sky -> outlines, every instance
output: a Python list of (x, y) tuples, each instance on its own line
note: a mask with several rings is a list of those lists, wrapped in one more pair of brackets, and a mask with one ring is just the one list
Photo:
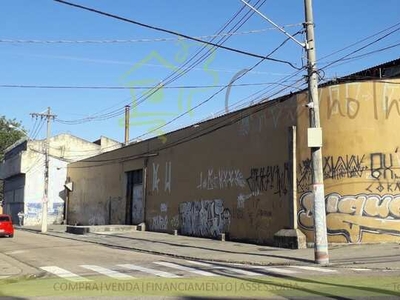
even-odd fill
[[(274, 27), (259, 14), (254, 13), (239, 0), (146, 0), (69, 0), (74, 3), (149, 25), (173, 31), (243, 51), (248, 54), (219, 49), (190, 40), (70, 6), (51, 0), (1, 0), (0, 5), (0, 66), (0, 115), (20, 121), (31, 138), (45, 138), (45, 127), (42, 120), (32, 118), (31, 113), (43, 113), (49, 106), (56, 117), (51, 126), (51, 134), (70, 133), (91, 141), (103, 136), (124, 142), (124, 106), (130, 104), (130, 140), (141, 140), (202, 121), (256, 103), (305, 88), (305, 53), (303, 48)], [(398, 58), (400, 38), (400, 6), (398, 0), (377, 1), (373, 0), (339, 0), (333, 1), (313, 0), (316, 41), (317, 66), (321, 71), (321, 80), (327, 80), (345, 75)], [(257, 7), (260, 12), (291, 34), (302, 44), (305, 38), (301, 25), (304, 21), (304, 0), (253, 0), (249, 3)], [(259, 58), (275, 51), (270, 57), (280, 61), (263, 60)]]

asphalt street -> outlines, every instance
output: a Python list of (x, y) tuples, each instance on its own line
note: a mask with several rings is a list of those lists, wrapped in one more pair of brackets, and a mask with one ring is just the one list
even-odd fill
[(339, 297), (350, 299), (385, 296), (385, 299), (400, 297), (400, 270), (376, 270), (356, 267), (352, 268), (343, 268), (293, 265), (273, 266), (226, 263), (197, 260), (180, 259), (93, 244), (79, 241), (21, 231), (12, 239), (4, 238), (0, 239), (0, 295), (1, 299), (75, 299), (79, 297), (96, 299), (100, 296), (104, 299), (122, 299), (126, 297), (139, 299), (146, 297), (157, 299), (202, 299), (219, 297), (232, 298), (272, 298), (287, 299), (317, 297)]

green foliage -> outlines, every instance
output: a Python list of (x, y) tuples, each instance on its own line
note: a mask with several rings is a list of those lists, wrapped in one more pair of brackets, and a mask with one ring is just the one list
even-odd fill
[[(11, 120), (7, 119), (5, 116), (1, 116), (0, 119), (0, 161), (2, 161), (4, 156), (4, 152), (6, 148), (10, 146), (24, 136), (23, 130), (25, 130), (21, 127), (21, 123), (16, 121), (15, 119)], [(9, 126), (11, 125), (12, 127)]]
[[(6, 148), (7, 148), (24, 136), (23, 129), (20, 122), (16, 121), (15, 119), (11, 120), (8, 119), (4, 116), (0, 116), (0, 162), (2, 162), (4, 157), (4, 152)], [(3, 198), (3, 183), (0, 179), (0, 202)]]

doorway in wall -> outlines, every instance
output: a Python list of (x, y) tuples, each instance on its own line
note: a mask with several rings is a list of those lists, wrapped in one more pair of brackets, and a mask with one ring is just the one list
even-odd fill
[(135, 170), (126, 173), (127, 179), (127, 199), (126, 220), (126, 224), (135, 225), (139, 224), (144, 222), (144, 214), (143, 191), (143, 169)]

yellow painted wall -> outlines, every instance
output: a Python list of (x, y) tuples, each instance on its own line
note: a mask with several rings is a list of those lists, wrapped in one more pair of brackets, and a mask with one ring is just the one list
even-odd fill
[[(70, 196), (69, 222), (85, 224), (108, 222), (106, 210), (108, 198), (120, 198), (121, 202), (118, 221), (123, 224), (126, 204), (126, 176), (125, 172), (145, 167), (145, 159), (129, 160), (147, 152), (155, 155), (148, 158), (147, 165), (145, 216), (148, 229), (156, 231), (171, 231), (178, 228), (182, 234), (198, 236), (214, 237), (221, 233), (228, 233), (232, 239), (271, 243), (275, 232), (290, 225), (290, 217), (288, 213), (291, 187), (289, 178), (292, 170), (288, 163), (288, 127), (296, 123), (296, 104), (295, 97), (288, 101), (255, 107), (166, 135), (165, 140), (155, 139), (133, 145), (69, 166), (69, 175), (74, 183), (74, 190)], [(96, 167), (84, 168), (91, 165)]]
[[(323, 166), (327, 215), (328, 238), (330, 242), (351, 242), (349, 243), (396, 241), (400, 241), (400, 140), (400, 80), (392, 80), (384, 82), (361, 82), (342, 84), (323, 88), (319, 90), (321, 105), (320, 110), (323, 133)], [(313, 198), (310, 192), (311, 175), (309, 150), (306, 146), (306, 129), (308, 125), (307, 113), (301, 113), (298, 122), (298, 172), (299, 224), (311, 242), (313, 238), (313, 225), (312, 214)], [(306, 103), (305, 94), (299, 97), (299, 111), (305, 111), (301, 108)]]
[[(272, 242), (273, 236), (281, 228), (289, 226), (290, 221), (288, 213), (289, 206), (290, 180), (291, 169), (288, 163), (288, 128), (295, 120), (290, 118), (288, 111), (295, 111), (295, 102), (289, 100), (283, 105), (273, 105), (222, 129), (161, 152), (159, 156), (149, 159), (149, 169), (146, 222), (151, 230), (168, 231), (178, 228), (181, 234), (199, 236), (216, 236), (220, 233), (229, 233), (231, 239), (246, 240), (260, 242)], [(199, 125), (207, 129), (210, 124)], [(171, 177), (168, 176), (171, 168)]]

